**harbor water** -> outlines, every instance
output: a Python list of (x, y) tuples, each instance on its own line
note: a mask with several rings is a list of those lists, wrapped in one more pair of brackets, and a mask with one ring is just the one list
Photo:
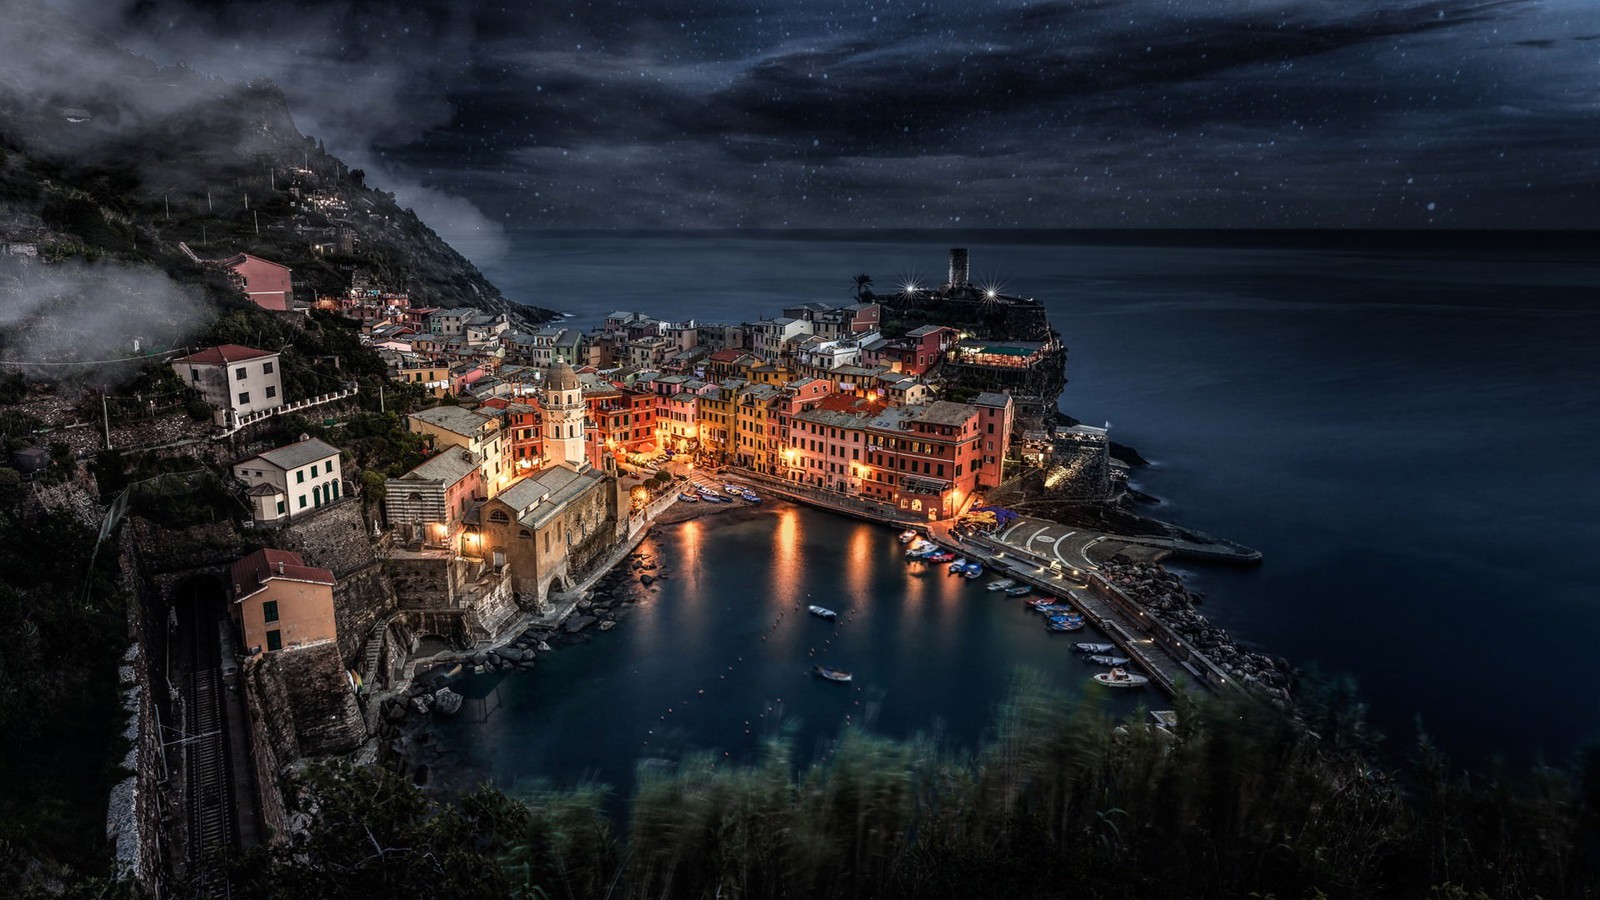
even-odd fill
[[(1022, 599), (986, 589), (990, 574), (973, 580), (949, 574), (947, 565), (907, 560), (894, 528), (771, 500), (661, 528), (639, 547), (662, 578), (647, 588), (631, 578), (628, 589), (639, 600), (615, 629), (541, 658), (535, 671), (468, 676), (456, 686), (468, 699), (458, 717), (439, 722), (434, 736), (450, 754), (438, 777), (466, 783), (487, 778), (512, 792), (542, 780), (563, 786), (590, 779), (628, 792), (636, 763), (702, 753), (733, 762), (752, 762), (768, 738), (787, 740), (801, 763), (823, 757), (844, 726), (861, 725), (889, 737), (928, 735), (954, 751), (974, 748), (1021, 669), (1041, 674), (1069, 703), (1086, 694), (1111, 716), (1129, 715), (1139, 703), (1166, 708), (1155, 689), (1113, 690), (1089, 682), (1097, 668), (1071, 649), (1075, 641), (1106, 641), (1098, 632), (1052, 633)], [(816, 664), (850, 671), (850, 683), (829, 682), (811, 673)], [(834, 610), (839, 618), (830, 622), (807, 612), (812, 604)]]
[[(788, 302), (847, 300), (853, 274), (871, 272), (878, 287), (942, 281), (946, 248), (969, 246), (975, 279), (1043, 300), (1071, 350), (1062, 409), (1137, 447), (1156, 463), (1134, 479), (1165, 502), (1150, 513), (1262, 549), (1259, 569), (1177, 565), (1207, 597), (1204, 612), (1250, 647), (1355, 680), (1393, 746), (1410, 744), (1417, 720), (1461, 762), (1561, 760), (1600, 735), (1600, 664), (1592, 647), (1600, 633), (1600, 479), (1592, 460), (1600, 413), (1600, 259), (1540, 250), (1314, 250), (1294, 247), (1076, 246), (1069, 235), (986, 241), (981, 235), (633, 235), (513, 234), (514, 253), (487, 272), (512, 298), (570, 312), (572, 325), (588, 328), (614, 309), (735, 323), (775, 314)], [(464, 772), (501, 781), (538, 776), (569, 784), (588, 773), (622, 784), (633, 761), (687, 747), (748, 754), (742, 723), (778, 700), (812, 752), (851, 714), (892, 735), (937, 727), (954, 738), (976, 737), (1018, 665), (1081, 667), (1017, 611), (953, 581), (910, 578), (877, 545), (893, 536), (818, 513), (800, 512), (793, 521), (805, 542), (785, 544), (782, 518), (763, 514), (733, 526), (692, 524), (653, 539), (679, 573), (644, 610), (592, 644), (556, 653), (535, 672), (499, 682), (499, 714), (475, 725), (465, 716), (446, 736)], [(862, 673), (852, 688), (807, 681), (805, 652), (830, 628), (791, 610), (809, 592), (851, 609), (827, 660)], [(741, 700), (699, 701), (734, 657), (763, 660), (740, 674)], [(850, 585), (867, 583), (880, 595), (870, 616)], [(857, 539), (869, 548), (863, 564), (848, 549)], [(759, 640), (786, 607), (779, 629)]]

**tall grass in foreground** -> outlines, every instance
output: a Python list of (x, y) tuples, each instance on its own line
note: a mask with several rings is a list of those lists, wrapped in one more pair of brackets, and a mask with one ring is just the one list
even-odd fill
[(1240, 699), (1181, 702), (1177, 736), (1165, 735), (1133, 720), (1116, 727), (1091, 703), (1066, 704), (1031, 676), (1022, 676), (988, 740), (969, 756), (941, 749), (928, 740), (891, 741), (857, 730), (845, 731), (828, 757), (801, 769), (783, 742), (773, 742), (757, 764), (740, 767), (689, 757), (670, 769), (642, 766), (625, 839), (614, 833), (600, 789), (548, 791), (515, 801), (488, 788), (452, 803), (435, 803), (389, 774), (346, 767), (313, 770), (306, 784), (307, 828), (289, 843), (230, 861), (235, 896), (502, 896), (550, 898), (1039, 898), (1322, 897), (1551, 898), (1600, 896), (1600, 752), (1586, 753), (1571, 774), (1539, 769), (1517, 786), (1453, 773), (1425, 742), (1398, 773), (1374, 769), (1359, 735), (1311, 734), (1306, 722), (1329, 731), (1360, 720), (1342, 703), (1296, 722), (1272, 706)]

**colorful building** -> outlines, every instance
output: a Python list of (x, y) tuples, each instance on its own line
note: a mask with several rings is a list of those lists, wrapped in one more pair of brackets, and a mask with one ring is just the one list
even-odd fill
[(260, 550), (235, 562), (230, 569), (231, 612), (243, 635), (244, 645), (250, 654), (277, 652), (338, 641), (332, 590), (337, 582), (329, 569), (306, 566), (300, 554), (268, 548)]

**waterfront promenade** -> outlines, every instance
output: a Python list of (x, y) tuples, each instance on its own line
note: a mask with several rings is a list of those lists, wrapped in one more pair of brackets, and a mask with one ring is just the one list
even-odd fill
[(1239, 687), (1227, 674), (1119, 588), (1098, 575), (1089, 548), (1114, 536), (1025, 516), (995, 538), (956, 536), (949, 521), (921, 522), (901, 518), (893, 508), (828, 491), (821, 491), (730, 467), (718, 473), (700, 472), (700, 479), (709, 484), (742, 483), (811, 506), (901, 528), (912, 528), (957, 554), (983, 563), (991, 572), (1029, 584), (1044, 593), (1067, 600), (1078, 609), (1169, 695), (1191, 688), (1233, 690)]

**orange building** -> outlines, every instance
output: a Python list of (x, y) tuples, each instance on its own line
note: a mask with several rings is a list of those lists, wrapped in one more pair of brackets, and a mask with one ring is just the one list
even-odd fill
[(267, 548), (236, 561), (231, 568), (232, 613), (242, 632), (245, 646), (250, 653), (282, 651), (337, 640), (333, 595), (335, 580), (331, 570), (306, 566), (298, 553)]
[(654, 453), (657, 448), (657, 394), (613, 387), (584, 391), (583, 398), (586, 406), (587, 426), (585, 431), (587, 457), (590, 465), (603, 469), (603, 457), (608, 453), (626, 461), (634, 453)]

